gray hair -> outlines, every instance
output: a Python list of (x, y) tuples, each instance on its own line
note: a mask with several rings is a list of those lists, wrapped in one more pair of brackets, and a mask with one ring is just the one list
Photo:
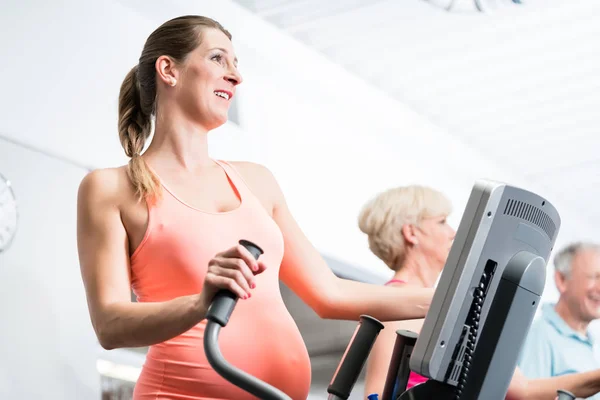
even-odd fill
[(587, 250), (595, 250), (600, 252), (600, 245), (595, 243), (587, 242), (576, 242), (566, 246), (557, 253), (554, 258), (554, 264), (555, 270), (567, 278), (571, 274), (572, 262), (575, 256), (582, 251)]

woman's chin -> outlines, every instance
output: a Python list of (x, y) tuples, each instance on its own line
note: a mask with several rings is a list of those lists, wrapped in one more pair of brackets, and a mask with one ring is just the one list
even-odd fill
[(227, 123), (228, 120), (227, 115), (223, 115), (225, 116), (216, 116), (208, 121), (204, 121), (203, 125), (210, 131), (218, 128), (222, 126)]

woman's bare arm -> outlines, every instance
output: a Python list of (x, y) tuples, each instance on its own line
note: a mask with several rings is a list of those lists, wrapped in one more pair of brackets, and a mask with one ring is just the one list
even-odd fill
[(204, 318), (207, 306), (202, 300), (199, 294), (177, 298), (170, 301), (151, 303), (135, 303), (131, 301), (130, 288), (128, 238), (121, 219), (119, 207), (119, 197), (123, 187), (121, 171), (112, 169), (94, 171), (86, 176), (81, 183), (78, 194), (77, 227), (78, 247), (81, 271), (86, 293), (91, 320), (100, 344), (106, 349), (147, 346), (168, 340), (188, 330)]

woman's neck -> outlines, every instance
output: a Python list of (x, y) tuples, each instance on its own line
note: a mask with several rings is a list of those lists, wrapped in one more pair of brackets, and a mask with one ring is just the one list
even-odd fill
[(209, 156), (208, 145), (208, 131), (203, 127), (183, 118), (178, 118), (173, 114), (167, 117), (168, 114), (164, 113), (157, 117), (154, 136), (150, 145), (145, 153), (145, 157), (168, 168), (182, 168), (191, 172), (214, 164)]
[(393, 279), (404, 281), (413, 285), (417, 285), (423, 287), (430, 288), (434, 287), (435, 283), (439, 276), (443, 267), (436, 267), (433, 263), (428, 261), (425, 257), (412, 253), (413, 254), (408, 254), (404, 261), (394, 274)]

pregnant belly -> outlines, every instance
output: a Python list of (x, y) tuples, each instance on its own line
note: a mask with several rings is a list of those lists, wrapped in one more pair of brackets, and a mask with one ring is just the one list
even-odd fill
[[(246, 320), (241, 313), (234, 313), (227, 327), (222, 329), (219, 338), (220, 348), (226, 360), (235, 366), (256, 377), (278, 388), (295, 400), (307, 400), (310, 384), (310, 362), (304, 342), (294, 322), (287, 312), (284, 318), (280, 313), (276, 318), (267, 316), (261, 320), (254, 318)], [(142, 390), (159, 399), (237, 399), (242, 400), (255, 398), (221, 378), (209, 364), (204, 353), (203, 342), (205, 324), (201, 323), (183, 335), (158, 345), (152, 346), (147, 356), (146, 363), (136, 387), (137, 399), (143, 399)]]

